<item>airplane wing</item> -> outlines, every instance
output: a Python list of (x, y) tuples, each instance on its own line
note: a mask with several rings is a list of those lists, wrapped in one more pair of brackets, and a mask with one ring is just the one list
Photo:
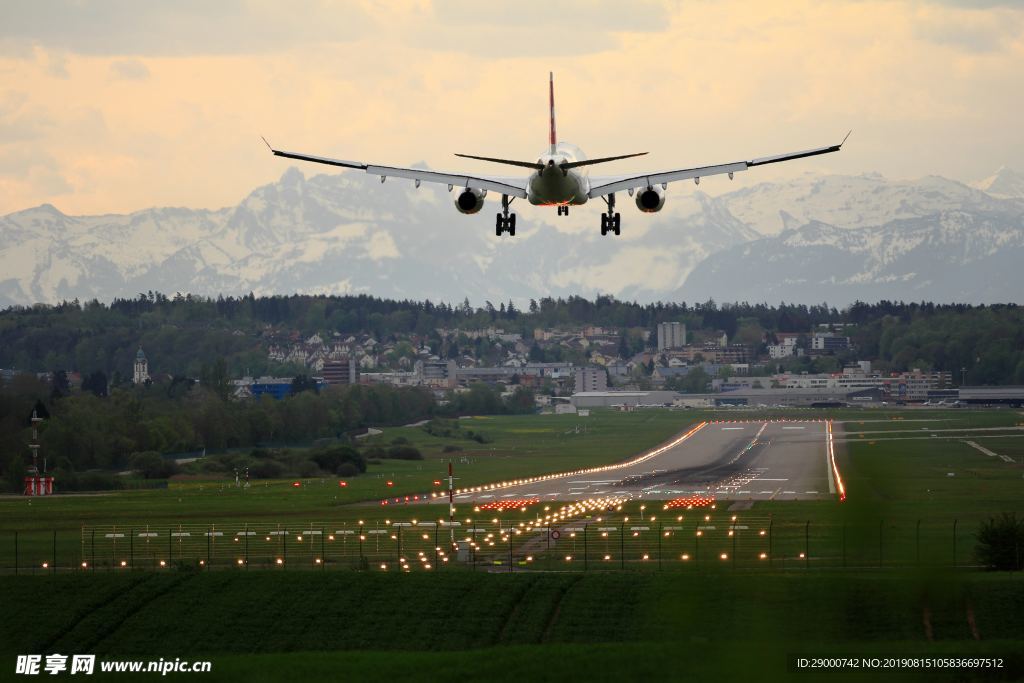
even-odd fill
[(591, 199), (619, 191), (668, 183), (692, 178), (698, 181), (702, 177), (726, 173), (731, 174), (749, 169), (748, 168), (839, 151), (849, 136), (849, 132), (840, 144), (791, 153), (758, 158), (746, 161), (637, 175), (627, 177), (591, 178), (591, 189), (588, 195)]
[(382, 183), (388, 177), (405, 178), (425, 182), (444, 184), (456, 187), (490, 190), (515, 197), (526, 198), (526, 180), (468, 175), (447, 173), (427, 170), (387, 166), (302, 154), (274, 149), (265, 139), (263, 139), (275, 156), (340, 167), (362, 170), (371, 175), (380, 175)]

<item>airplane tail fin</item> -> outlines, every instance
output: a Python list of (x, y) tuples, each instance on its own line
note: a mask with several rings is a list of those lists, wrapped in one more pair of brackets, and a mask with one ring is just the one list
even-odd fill
[(555, 115), (554, 94), (553, 85), (553, 72), (549, 72), (549, 104), (550, 120), (549, 137), (550, 153), (554, 154), (556, 150), (557, 141)]

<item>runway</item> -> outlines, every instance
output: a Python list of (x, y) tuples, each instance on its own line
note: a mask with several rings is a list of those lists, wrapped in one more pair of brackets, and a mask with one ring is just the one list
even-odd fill
[(503, 500), (530, 499), (569, 501), (604, 496), (623, 496), (635, 499), (665, 500), (696, 495), (710, 495), (721, 500), (794, 500), (825, 499), (836, 495), (834, 485), (830, 482), (826, 423), (819, 421), (765, 421), (735, 422), (708, 422), (670, 447), (640, 456), (639, 461), (583, 472), (494, 488), (482, 487), (456, 493), (456, 502), (499, 502)]

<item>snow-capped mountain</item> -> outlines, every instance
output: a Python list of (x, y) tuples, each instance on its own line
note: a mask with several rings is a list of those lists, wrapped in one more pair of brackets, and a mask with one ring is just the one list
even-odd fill
[(125, 215), (70, 217), (48, 204), (0, 217), (0, 305), (126, 297), (150, 290), (207, 294), (340, 293), (363, 292), (386, 297), (460, 301), (467, 296), (477, 304), (555, 295), (610, 293), (649, 301), (679, 287), (696, 263), (716, 250), (757, 238), (758, 234), (733, 218), (718, 200), (700, 193), (677, 197), (672, 212), (653, 216), (630, 213), (622, 238), (600, 237), (597, 210), (575, 210), (568, 218), (528, 207), (520, 217), (517, 237), (496, 238), (493, 227), (496, 203), (473, 217), (458, 214), (446, 189), (391, 180), (382, 186), (377, 178), (356, 174), (317, 175), (308, 179), (292, 167), (275, 183), (256, 189), (236, 207), (218, 210), (152, 209)]
[(962, 211), (970, 213), (996, 209), (1002, 202), (986, 192), (940, 176), (930, 176), (910, 181), (891, 181), (878, 174), (867, 174), (856, 176), (826, 176), (806, 174), (786, 183), (763, 183), (724, 195), (723, 199), (730, 212), (738, 219), (765, 235), (776, 235), (785, 230), (799, 227), (813, 221), (819, 221), (844, 228), (859, 228), (882, 225), (896, 220), (933, 215), (943, 211)]
[(985, 179), (972, 183), (972, 186), (983, 191), (992, 196), (1002, 198), (1024, 199), (1024, 174), (1015, 171), (1004, 166), (997, 170), (995, 174)]
[(0, 217), (0, 306), (75, 299), (131, 297), (148, 290), (205, 294), (338, 293), (363, 292), (386, 297), (459, 301), (468, 296), (474, 304), (550, 296), (610, 294), (626, 299), (801, 301), (841, 304), (855, 299), (1016, 300), (1024, 289), (1008, 257), (1019, 258), (1024, 200), (1005, 191), (1012, 186), (1005, 168), (985, 190), (935, 176), (913, 181), (889, 181), (879, 176), (803, 176), (790, 183), (764, 183), (713, 198), (690, 186), (670, 187), (665, 211), (651, 216), (636, 212), (629, 197), (621, 196), (622, 236), (601, 237), (597, 228), (600, 205), (574, 208), (570, 217), (555, 217), (554, 211), (514, 204), (520, 212), (517, 237), (496, 238), (493, 229), (496, 202), (473, 217), (457, 214), (445, 189), (392, 179), (381, 185), (377, 178), (354, 173), (306, 176), (292, 167), (276, 182), (256, 189), (237, 206), (214, 211), (179, 208), (149, 209), (126, 215), (71, 217), (49, 204)]
[(691, 300), (819, 302), (842, 305), (855, 301), (902, 300), (991, 303), (1020, 301), (1024, 286), (1024, 213), (1007, 210), (976, 211), (948, 210), (928, 216), (900, 219), (875, 227), (846, 229), (815, 221), (774, 236), (725, 249), (709, 257), (694, 270), (676, 296), (689, 296)]

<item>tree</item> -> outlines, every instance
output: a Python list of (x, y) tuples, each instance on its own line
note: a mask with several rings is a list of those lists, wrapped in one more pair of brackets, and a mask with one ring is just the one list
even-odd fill
[(514, 414), (529, 414), (536, 411), (534, 392), (529, 388), (521, 385), (516, 387), (512, 395), (506, 399), (506, 404), (508, 412)]
[(200, 382), (202, 386), (208, 389), (214, 394), (224, 400), (229, 398), (231, 390), (226, 361), (223, 357), (218, 357), (212, 365), (202, 364), (200, 375)]
[(151, 451), (134, 453), (129, 461), (131, 468), (147, 479), (164, 478), (168, 478), (177, 472), (177, 466), (175, 461), (163, 458), (159, 453)]
[(1024, 568), (1024, 520), (1017, 519), (1016, 514), (1004, 512), (998, 517), (992, 517), (982, 522), (977, 533), (977, 543), (975, 553), (980, 563), (989, 568), (999, 570), (1019, 570)]
[(702, 393), (707, 390), (707, 386), (711, 379), (709, 374), (701, 367), (694, 367), (684, 377), (682, 383), (682, 388), (689, 393)]
[(83, 391), (92, 392), (95, 396), (103, 398), (108, 396), (108, 380), (106, 374), (98, 370), (87, 376), (83, 379), (81, 387)]
[(67, 373), (63, 370), (56, 370), (52, 376), (52, 384), (51, 397), (58, 398), (67, 395), (70, 390), (70, 385), (67, 377)]
[(317, 385), (315, 381), (306, 374), (298, 374), (293, 379), (291, 386), (291, 394), (294, 396), (306, 391), (311, 391), (315, 393), (317, 390)]

